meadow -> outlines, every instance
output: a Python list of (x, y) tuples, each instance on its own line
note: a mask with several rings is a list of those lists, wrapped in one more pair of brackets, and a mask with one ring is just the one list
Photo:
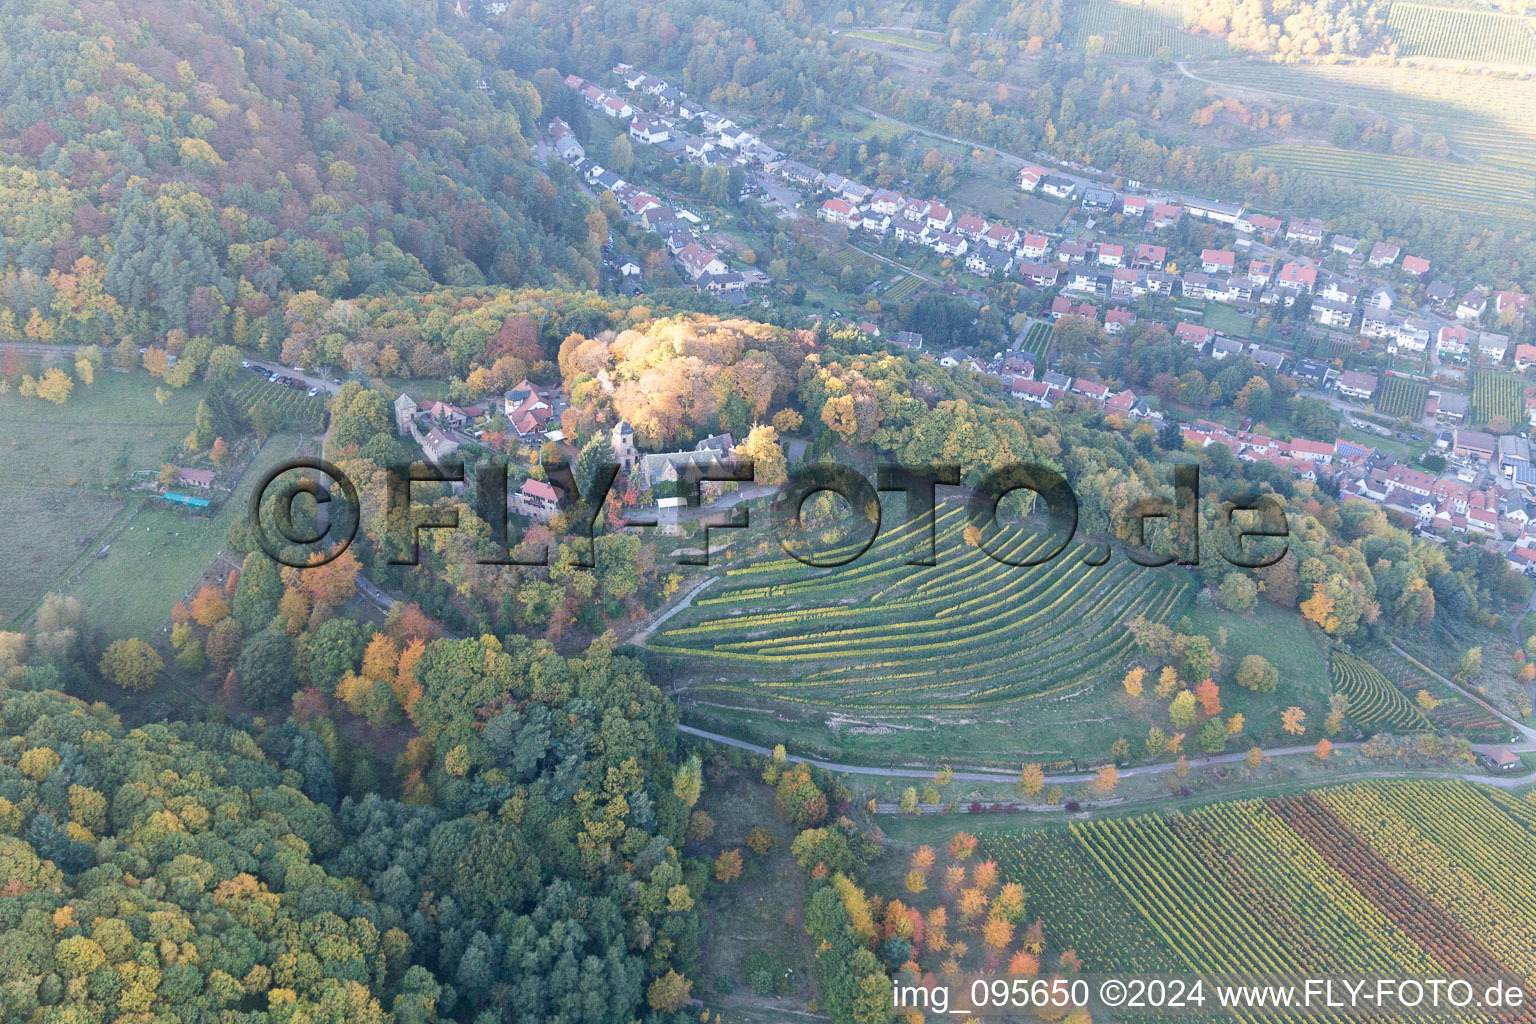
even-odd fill
[(97, 541), (122, 508), (122, 502), (111, 496), (79, 490), (9, 486), (0, 489), (0, 561), (6, 566), (6, 586), (0, 589), (0, 627), (9, 625), (32, 609), (68, 567), (96, 551)]
[(853, 29), (841, 33), (842, 37), (887, 45), (899, 46), (926, 52), (935, 52), (945, 49), (944, 43), (934, 40), (905, 34), (873, 29)]
[(1414, 780), (1364, 783), (1287, 796), (1210, 805), (1186, 814), (1113, 818), (1048, 830), (984, 836), (979, 856), (997, 861), (1002, 881), (1021, 883), (1029, 898), (1028, 918), (1042, 917), (1052, 947), (1076, 950), (1088, 971), (1181, 971), (1304, 976), (1310, 972), (1402, 976), (1442, 970), (1464, 974), (1536, 975), (1536, 897), (1529, 884), (1529, 865), (1536, 862), (1536, 803), (1470, 783)]
[(196, 408), (205, 390), (200, 384), (169, 392), (165, 405), (156, 401), (154, 383), (146, 374), (101, 372), (92, 385), (78, 385), (67, 404), (57, 405), (11, 393), (0, 396), (0, 432), (8, 441), (0, 446), (0, 476), (9, 481), (25, 482), (29, 486), (63, 486), (102, 490), (122, 484), (132, 469), (159, 469), (192, 426)]
[[(1134, 653), (1127, 623), (1138, 614), (1161, 621), (1184, 607), (1192, 586), (1178, 569), (1147, 570), (1119, 558), (1097, 568), (1082, 564), (1086, 546), (1076, 543), (1047, 563), (1028, 568), (1002, 565), (963, 539), (964, 508), (946, 504), (938, 514), (936, 566), (907, 565), (914, 533), (905, 525), (890, 530), (856, 561), (838, 569), (815, 570), (787, 557), (765, 557), (733, 568), (648, 640), (650, 652), (668, 659), (688, 680), (680, 695), (686, 709), (696, 709), (714, 721), (742, 718), (804, 722), (806, 736), (872, 757), (893, 758), (911, 752), (906, 734), (943, 722), (945, 742), (974, 762), (993, 757), (1015, 765), (1018, 749), (1037, 749), (1061, 754), (1107, 747), (1119, 733), (1104, 717), (1104, 687), (1117, 685)], [(1016, 560), (1041, 549), (1042, 537), (1009, 527), (995, 541)]]
[(229, 525), (247, 512), (250, 495), (263, 472), (294, 452), (298, 435), (281, 433), (270, 436), (250, 463), (233, 493), (222, 500), (213, 516), (197, 515), (176, 508), (156, 497), (146, 497), (134, 518), (113, 536), (106, 558), (85, 560), (76, 580), (62, 592), (79, 598), (90, 613), (91, 622), (108, 637), (147, 636), (163, 626), (174, 603), (184, 598), (222, 549)]

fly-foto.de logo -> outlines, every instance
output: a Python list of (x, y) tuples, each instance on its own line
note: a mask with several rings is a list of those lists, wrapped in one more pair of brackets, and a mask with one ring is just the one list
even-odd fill
[[(795, 469), (767, 506), (769, 528), (782, 551), (813, 569), (847, 565), (861, 557), (884, 529), (905, 529), (911, 537), (907, 565), (936, 565), (935, 514), (945, 490), (964, 498), (970, 540), (1000, 565), (1035, 566), (1060, 557), (1077, 533), (1080, 503), (1065, 477), (1049, 466), (1020, 463), (993, 469), (971, 482), (956, 465), (881, 465), (874, 480), (850, 466), (822, 461)], [(1217, 499), (1201, 498), (1199, 468), (1189, 464), (1172, 470), (1172, 496), (1146, 496), (1133, 503), (1113, 526), (1131, 562), (1146, 567), (1200, 564), (1202, 532), (1214, 531), (1217, 554), (1240, 568), (1264, 568), (1284, 558), (1289, 528), (1280, 500), (1271, 493), (1244, 492)], [(460, 529), (460, 503), (419, 502), (418, 489), (447, 487), (468, 498), (467, 505), (488, 528), (495, 553), (474, 559), (479, 565), (549, 565), (548, 545), (512, 552), (512, 498), (506, 464), (428, 466), (418, 463), (387, 468), (380, 541), (394, 565), (418, 565), (423, 531)], [(263, 551), (284, 565), (300, 568), (328, 563), (350, 547), (365, 516), (357, 486), (337, 466), (319, 459), (295, 459), (272, 469), (253, 495), (250, 514), (254, 537)], [(706, 499), (706, 488), (754, 483), (752, 462), (742, 460), (687, 469), (665, 507), (622, 511), (622, 527), (652, 527), (694, 519), (701, 527), (702, 550), (680, 555), (678, 564), (708, 565), (710, 530), (750, 527), (750, 509), (723, 502), (717, 507)], [(563, 463), (549, 468), (547, 475), (576, 567), (591, 568), (599, 520), (620, 471), (612, 462), (597, 465), (582, 483)], [(839, 496), (849, 508), (844, 535), (834, 547), (824, 542), (825, 528), (806, 523), (805, 504), (820, 493)], [(1021, 518), (1034, 525), (1044, 540), (1022, 556), (1000, 541), (1009, 523)], [(880, 494), (901, 495), (899, 524), (884, 523)], [(1109, 545), (1085, 548), (1083, 562), (1102, 566), (1113, 556)], [(1202, 503), (1213, 505), (1211, 522), (1201, 515)]]

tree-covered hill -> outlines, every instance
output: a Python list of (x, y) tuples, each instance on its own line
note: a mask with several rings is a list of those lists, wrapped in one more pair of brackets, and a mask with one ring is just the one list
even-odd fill
[(247, 731), (216, 724), (157, 724), (127, 732), (104, 704), (88, 706), (51, 691), (0, 690), (0, 728), (12, 738), (0, 753), (0, 1012), (7, 1019), (83, 1024), (136, 1017), (186, 1021), (290, 1022), (579, 1021), (663, 1020), (684, 1005), (696, 959), (696, 921), (680, 855), (689, 804), (698, 794), (697, 762), (678, 773), (672, 761), (675, 712), (634, 664), (600, 643), (574, 661), (526, 643), (503, 647), (490, 637), (429, 643), (416, 668), (432, 723), (410, 753), (432, 784), (415, 786), (408, 804), (373, 796), (337, 801), (327, 729), (292, 723)]
[(57, 340), (93, 342), (180, 328), (194, 336), (225, 334), (236, 308), (254, 323), (284, 291), (343, 297), (394, 290), (421, 292), (435, 284), (594, 284), (597, 246), (580, 193), (556, 190), (529, 157), (542, 101), (531, 83), (483, 65), (435, 23), (436, 5), (378, 4), (352, 0), (226, 4), (185, 0), (69, 3), (16, 1), (0, 5), (0, 290), (22, 327), (37, 309)]

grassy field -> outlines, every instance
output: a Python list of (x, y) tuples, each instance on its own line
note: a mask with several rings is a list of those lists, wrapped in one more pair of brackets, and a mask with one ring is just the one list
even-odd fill
[(122, 483), (131, 469), (158, 469), (191, 428), (203, 388), (198, 384), (172, 393), (164, 406), (156, 402), (152, 379), (143, 374), (100, 373), (94, 385), (78, 386), (69, 403), (60, 406), (12, 393), (0, 396), (0, 434), (7, 440), (0, 444), (0, 476), (27, 486), (59, 486), (101, 489)]
[(1452, 150), (1491, 165), (1526, 172), (1536, 171), (1536, 82), (1412, 65), (1282, 64), (1254, 61), (1225, 61), (1200, 67), (1196, 73), (1209, 80), (1290, 95), (1335, 102), (1341, 97), (1425, 132), (1443, 134)]
[(1244, 150), (1259, 165), (1346, 180), (1387, 190), (1411, 200), (1443, 209), (1493, 218), (1531, 219), (1536, 213), (1536, 178), (1527, 173), (1461, 165), (1453, 167), (1433, 160), (1351, 150), (1291, 145), (1270, 145)]
[(1022, 230), (1051, 230), (1060, 224), (1068, 208), (1061, 204), (1027, 195), (1010, 182), (1005, 184), (988, 177), (972, 177), (959, 185), (951, 198), (956, 210), (973, 210), (990, 219), (999, 219)]
[(889, 45), (899, 46), (926, 52), (935, 52), (945, 49), (944, 44), (935, 40), (898, 33), (871, 29), (853, 29), (841, 33), (841, 37)]
[(1066, 6), (1070, 44), (1084, 51), (1102, 44), (1102, 53), (1124, 57), (1145, 58), (1153, 56), (1160, 48), (1167, 47), (1174, 58), (1221, 56), (1227, 53), (1225, 40), (1189, 32), (1185, 28), (1182, 4), (1165, 0), (1146, 0), (1126, 2), (1122, 0), (1082, 0)]
[[(1223, 658), (1223, 673), (1233, 673), (1242, 656), (1253, 653), (1262, 654), (1278, 671), (1280, 700), (1271, 694), (1262, 701), (1235, 685), (1222, 685), (1222, 701), (1247, 715), (1250, 709), (1233, 703), (1253, 702), (1255, 711), (1261, 705), (1271, 709), (1277, 704), (1295, 704), (1307, 707), (1324, 706), (1331, 690), (1327, 652), (1316, 643), (1298, 614), (1260, 600), (1255, 612), (1246, 615), (1236, 614), (1212, 605), (1196, 605), (1187, 612), (1196, 632), (1212, 635), (1224, 628), (1228, 637), (1227, 652)], [(1258, 726), (1263, 724), (1261, 719), (1253, 719)]]
[[(1225, 973), (1263, 970), (1299, 977), (1314, 969), (1374, 976), (1410, 976), (1454, 963), (1456, 972), (1531, 976), (1536, 945), (1536, 899), (1529, 874), (1536, 861), (1536, 803), (1471, 783), (1407, 780), (1343, 786), (1295, 795), (1210, 805), (1185, 815), (1142, 815), (1026, 832), (986, 834), (974, 860), (995, 859), (1003, 881), (1021, 883), (1029, 901), (1026, 919), (1043, 918), (1049, 950), (1075, 949), (1088, 971)], [(942, 895), (913, 899), (924, 910)]]
[(1428, 58), (1504, 67), (1536, 68), (1536, 31), (1530, 18), (1516, 15), (1396, 1), (1391, 6), (1387, 21), (1388, 28), (1397, 43), (1399, 56)]
[(1235, 339), (1246, 339), (1251, 335), (1254, 325), (1254, 318), (1225, 303), (1207, 302), (1204, 309), (1203, 325)]
[[(963, 508), (947, 504), (940, 514), (936, 567), (907, 566), (912, 537), (904, 525), (888, 530), (863, 557), (840, 569), (814, 570), (786, 557), (742, 563), (649, 639), (649, 649), (672, 665), (673, 677), (687, 680), (680, 694), (687, 718), (733, 726), (737, 734), (775, 741), (789, 734), (797, 747), (889, 761), (946, 747), (970, 760), (1014, 764), (1021, 749), (1057, 758), (1104, 748), (1128, 727), (1104, 717), (1113, 711), (1105, 684), (1116, 687), (1134, 653), (1126, 623), (1137, 614), (1156, 620), (1174, 614), (1186, 603), (1191, 584), (1177, 569), (1145, 570), (1119, 558), (1097, 569), (1083, 564), (1084, 547), (1076, 543), (1050, 562), (1026, 569), (1002, 565), (962, 540)], [(1014, 530), (999, 535), (997, 543), (1017, 557), (1040, 548), (1039, 538)]]
[(63, 591), (82, 600), (92, 623), (98, 625), (108, 637), (147, 636), (166, 622), (172, 604), (182, 599), (222, 548), (229, 524), (246, 513), (251, 491), (264, 471), (292, 453), (299, 439), (293, 434), (273, 434), (261, 448), (235, 490), (211, 517), (198, 517), (179, 510), (156, 498), (148, 497), (133, 519), (112, 540), (110, 552), (105, 558), (88, 560), (79, 572), (78, 580)]
[(38, 600), (54, 586), (62, 572), (79, 559), (95, 550), (97, 540), (122, 508), (122, 501), (106, 495), (68, 489), (8, 486), (0, 490), (0, 563), (6, 567), (6, 586), (0, 589), (0, 627), (31, 609)]

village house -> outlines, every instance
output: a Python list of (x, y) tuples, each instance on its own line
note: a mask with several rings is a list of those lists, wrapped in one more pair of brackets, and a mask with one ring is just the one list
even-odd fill
[(1201, 258), (1203, 271), (1208, 274), (1231, 274), (1235, 268), (1236, 254), (1230, 251), (1222, 250), (1204, 249)]
[(1430, 260), (1412, 255), (1403, 257), (1402, 266), (1403, 271), (1410, 276), (1420, 278), (1429, 273), (1430, 269)]
[(1343, 396), (1368, 402), (1374, 395), (1378, 383), (1376, 375), (1352, 370), (1347, 370), (1339, 375), (1335, 389)]
[(1244, 234), (1257, 234), (1267, 240), (1273, 238), (1280, 229), (1282, 222), (1280, 218), (1268, 215), (1248, 212), (1242, 215), (1235, 224), (1236, 230)]
[(1068, 199), (1076, 189), (1076, 183), (1070, 179), (1055, 175), (1049, 175), (1040, 183), (1041, 191), (1046, 194), (1061, 199)]
[(548, 126), (552, 147), (558, 157), (567, 163), (573, 164), (584, 158), (585, 154), (582, 146), (567, 123), (559, 118), (553, 118)]
[(1118, 267), (1122, 265), (1124, 256), (1124, 247), (1118, 244), (1108, 243), (1103, 243), (1098, 246), (1097, 261), (1100, 266), (1111, 267)]
[(1020, 263), (1016, 269), (1019, 275), (1030, 285), (1037, 288), (1048, 288), (1056, 285), (1059, 278), (1059, 272), (1056, 268), (1041, 264), (1027, 261)]
[(1347, 328), (1352, 323), (1355, 311), (1353, 305), (1325, 298), (1318, 298), (1313, 301), (1309, 314), (1312, 320), (1324, 326)]
[(1273, 277), (1275, 270), (1273, 262), (1261, 259), (1252, 259), (1249, 264), (1248, 273), (1248, 279), (1256, 287), (1266, 287)]
[(1400, 246), (1385, 242), (1378, 242), (1373, 245), (1368, 257), (1368, 261), (1371, 266), (1380, 268), (1392, 266), (1397, 260), (1401, 252)]
[(1488, 297), (1478, 290), (1471, 290), (1464, 294), (1458, 302), (1455, 312), (1456, 318), (1460, 321), (1473, 321), (1481, 318), (1488, 305)]
[(1210, 328), (1200, 325), (1189, 324), (1181, 321), (1175, 328), (1174, 335), (1176, 339), (1197, 349), (1201, 348), (1213, 338), (1215, 332)]
[(1305, 245), (1321, 245), (1323, 232), (1322, 222), (1315, 218), (1302, 218), (1292, 217), (1287, 227), (1285, 240)]
[(1133, 266), (1140, 269), (1153, 270), (1160, 270), (1165, 266), (1167, 250), (1165, 246), (1144, 243), (1140, 243), (1135, 247)]
[(1049, 243), (1045, 235), (1037, 233), (1025, 233), (1018, 247), (1019, 254), (1026, 259), (1037, 261), (1043, 260), (1047, 255)]
[(1024, 167), (1020, 172), (1016, 180), (1023, 191), (1032, 192), (1045, 180), (1049, 173), (1045, 168), (1035, 165)]
[(1159, 203), (1154, 205), (1151, 216), (1153, 228), (1164, 229), (1175, 226), (1181, 218), (1183, 212), (1181, 208), (1171, 204)]
[(547, 482), (529, 478), (510, 496), (508, 504), (512, 512), (542, 522), (549, 522), (559, 510), (559, 490)]
[(1311, 292), (1315, 286), (1317, 271), (1315, 267), (1293, 262), (1288, 262), (1281, 268), (1276, 287), (1295, 292)]

